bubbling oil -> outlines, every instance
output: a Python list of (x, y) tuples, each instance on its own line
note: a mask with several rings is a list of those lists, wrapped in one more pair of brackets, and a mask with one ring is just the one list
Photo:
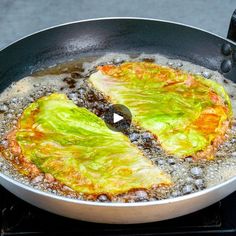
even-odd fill
[[(5, 135), (11, 130), (16, 127), (17, 121), (26, 107), (39, 98), (55, 92), (66, 94), (76, 105), (86, 108), (103, 119), (106, 111), (111, 104), (106, 100), (102, 93), (98, 91), (88, 82), (87, 78), (96, 70), (96, 66), (106, 64), (119, 64), (126, 61), (147, 61), (175, 68), (179, 68), (194, 74), (200, 74), (206, 78), (216, 81), (224, 86), (230, 97), (232, 104), (234, 114), (236, 114), (236, 85), (232, 82), (226, 79), (219, 73), (185, 61), (169, 59), (161, 55), (154, 55), (142, 54), (138, 56), (112, 53), (99, 58), (88, 58), (74, 62), (57, 66), (52, 68), (40, 71), (32, 75), (15, 82), (0, 94), (0, 143), (6, 150), (9, 146)], [(95, 200), (104, 202), (108, 201), (121, 202), (151, 201), (152, 200), (172, 198), (196, 192), (216, 185), (236, 176), (236, 120), (234, 120), (232, 128), (228, 134), (228, 138), (226, 142), (220, 146), (215, 159), (210, 161), (204, 160), (195, 161), (190, 157), (183, 159), (168, 155), (163, 151), (158, 142), (151, 133), (139, 127), (131, 125), (131, 129), (125, 133), (129, 138), (131, 142), (141, 149), (145, 156), (153, 161), (153, 163), (166, 172), (170, 174), (174, 185), (170, 187), (163, 187), (146, 191), (139, 190), (123, 194), (110, 199), (105, 195), (101, 195)], [(91, 200), (80, 194), (78, 194), (66, 186), (63, 186), (64, 190), (55, 188), (45, 180), (45, 176), (41, 175), (31, 179), (20, 174), (15, 168), (10, 155), (8, 160), (0, 156), (0, 171), (14, 179), (25, 184), (44, 191), (59, 195), (64, 195), (71, 198), (77, 198), (87, 200)]]

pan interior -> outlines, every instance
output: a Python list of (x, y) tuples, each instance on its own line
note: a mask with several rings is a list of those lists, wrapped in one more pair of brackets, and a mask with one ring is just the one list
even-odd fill
[[(0, 99), (3, 110), (0, 115), (2, 121), (0, 125), (3, 146), (7, 144), (3, 137), (6, 132), (10, 130), (24, 109), (27, 105), (40, 97), (56, 92), (64, 93), (77, 105), (85, 107), (97, 115), (102, 117), (104, 113), (104, 109), (110, 105), (106, 100), (103, 100), (102, 107), (99, 103), (102, 95), (92, 88), (87, 82), (89, 75), (95, 71), (96, 66), (104, 64), (118, 64), (127, 61), (138, 61), (155, 62), (159, 64), (181, 69), (193, 73), (200, 73), (207, 79), (211, 79), (216, 81), (224, 86), (230, 96), (235, 112), (235, 100), (234, 96), (236, 88), (234, 84), (215, 71), (204, 68), (182, 60), (174, 60), (158, 54), (122, 54), (113, 53), (100, 57), (93, 57), (81, 59), (81, 60), (59, 65), (55, 67), (40, 71), (13, 84), (2, 93)], [(235, 130), (233, 126), (230, 138), (225, 142), (217, 153), (215, 160), (209, 161), (202, 161), (194, 162), (191, 157), (183, 160), (175, 157), (166, 155), (162, 150), (156, 149), (157, 144), (149, 132), (132, 126), (130, 133), (126, 134), (134, 144), (140, 146), (146, 157), (150, 159), (163, 170), (171, 175), (176, 184), (171, 188), (162, 187), (155, 191), (146, 191), (140, 190), (126, 194), (117, 196), (111, 200), (106, 195), (98, 196), (97, 201), (107, 202), (111, 201), (116, 202), (128, 202), (151, 201), (176, 197), (199, 191), (214, 186), (227, 180), (236, 175), (235, 168), (236, 162), (235, 157), (236, 145)], [(31, 179), (19, 174), (13, 167), (11, 160), (11, 155), (7, 161), (1, 157), (1, 172), (19, 181), (38, 189), (55, 194), (77, 199), (88, 200), (95, 200), (93, 199), (87, 199), (82, 195), (69, 190), (64, 185), (64, 189), (54, 188), (52, 183), (42, 175), (38, 177)]]

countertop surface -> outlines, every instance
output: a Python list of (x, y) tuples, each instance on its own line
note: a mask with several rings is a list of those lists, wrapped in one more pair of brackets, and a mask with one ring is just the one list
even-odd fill
[(55, 25), (78, 20), (103, 17), (120, 16), (126, 17), (128, 16), (153, 18), (174, 21), (190, 25), (204, 29), (225, 37), (227, 33), (228, 27), (232, 13), (236, 8), (236, 0), (148, 0), (76, 0), (0, 0), (0, 49), (12, 42), (36, 31)]

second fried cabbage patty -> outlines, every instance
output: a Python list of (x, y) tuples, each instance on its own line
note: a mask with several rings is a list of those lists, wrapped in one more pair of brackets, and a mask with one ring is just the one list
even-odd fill
[(171, 184), (170, 176), (162, 171), (149, 160), (145, 158), (139, 149), (131, 143), (124, 134), (108, 129), (103, 120), (85, 108), (77, 106), (63, 94), (55, 94), (48, 96), (42, 97), (27, 107), (18, 121), (18, 126), (16, 130), (15, 135), (11, 135), (10, 142), (19, 145), (21, 154), (25, 161), (34, 163), (38, 169), (45, 173), (49, 173), (58, 180), (76, 191), (81, 193), (97, 195), (100, 194), (114, 195), (126, 192), (135, 189), (147, 189), (161, 185), (167, 185)]
[[(126, 62), (118, 66), (112, 65), (106, 65), (98, 67), (98, 71), (90, 76), (89, 80), (99, 91), (103, 92), (112, 103), (118, 103), (127, 106), (130, 110), (133, 116), (133, 121), (138, 125), (156, 135), (164, 149), (168, 153), (181, 157), (185, 157), (191, 155), (198, 157), (203, 157), (209, 159), (213, 158), (214, 151), (222, 141), (230, 123), (232, 116), (232, 112), (230, 100), (223, 87), (219, 84), (211, 80), (207, 80), (199, 75), (195, 75), (179, 70), (151, 63), (141, 62)], [(199, 154), (204, 152), (204, 155)]]

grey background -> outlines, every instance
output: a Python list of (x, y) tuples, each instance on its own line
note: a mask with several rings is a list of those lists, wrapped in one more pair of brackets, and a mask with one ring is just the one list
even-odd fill
[(161, 19), (175, 21), (191, 25), (213, 32), (222, 36), (226, 36), (230, 19), (233, 12), (236, 7), (236, 0), (0, 0), (0, 48), (4, 47), (8, 44), (26, 35), (42, 29), (48, 27), (66, 22), (99, 17), (118, 16), (131, 16), (148, 17)]

